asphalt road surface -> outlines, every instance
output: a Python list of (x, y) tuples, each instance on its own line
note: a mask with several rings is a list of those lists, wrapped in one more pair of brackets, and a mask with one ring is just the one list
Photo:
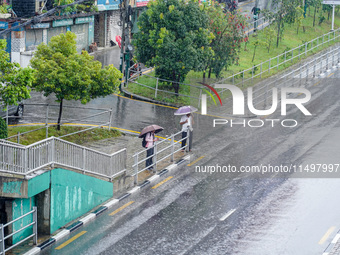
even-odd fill
[[(340, 192), (339, 145), (340, 138), (339, 105), (339, 71), (335, 70), (319, 82), (311, 83), (309, 88), (313, 98), (304, 106), (311, 112), (313, 116), (306, 116), (294, 106), (288, 108), (287, 116), (280, 116), (280, 109), (273, 115), (257, 119), (264, 121), (265, 125), (259, 128), (244, 127), (243, 124), (212, 126), (214, 117), (196, 114), (197, 124), (194, 131), (194, 156), (201, 159), (189, 166), (185, 165), (172, 174), (171, 178), (155, 189), (148, 188), (106, 212), (95, 220), (44, 251), (41, 254), (214, 254), (221, 254), (264, 255), (262, 254), (305, 255), (321, 254), (340, 227), (340, 208), (337, 196)], [(119, 125), (137, 128), (145, 124), (138, 121), (156, 122), (168, 128), (164, 133), (170, 133), (176, 126), (177, 121), (172, 115), (173, 109), (153, 105), (122, 98), (116, 99), (128, 109), (119, 120)], [(288, 167), (290, 173), (284, 172), (264, 173), (240, 172), (248, 166), (254, 166), (258, 169)], [(207, 173), (208, 169), (219, 166), (236, 170), (235, 172)], [(298, 123), (296, 127), (285, 127), (280, 124), (283, 119), (293, 119)], [(249, 119), (233, 119), (239, 123), (248, 123)], [(60, 245), (75, 236), (74, 240), (61, 248)], [(125, 208), (115, 211), (126, 203), (130, 203)], [(279, 119), (280, 121), (270, 122), (269, 119)], [(274, 127), (267, 123), (276, 123)]]

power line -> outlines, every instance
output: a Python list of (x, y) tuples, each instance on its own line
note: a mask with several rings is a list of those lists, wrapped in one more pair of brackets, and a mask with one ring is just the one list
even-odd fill
[(62, 10), (66, 8), (74, 5), (84, 3), (82, 2), (87, 2), (92, 1), (90, 2), (94, 3), (94, 0), (79, 0), (70, 4), (59, 6), (53, 8), (48, 11), (47, 12), (34, 17), (27, 21), (14, 27), (8, 28), (0, 32), (0, 36), (4, 34), (6, 34), (12, 31), (13, 30), (21, 28), (31, 24), (36, 24), (41, 23), (42, 19), (46, 17), (51, 16), (56, 12)]

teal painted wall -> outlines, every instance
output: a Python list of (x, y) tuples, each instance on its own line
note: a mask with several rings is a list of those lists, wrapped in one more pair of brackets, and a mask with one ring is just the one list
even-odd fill
[(50, 171), (48, 171), (33, 178), (28, 180), (28, 188), (27, 195), (28, 197), (32, 197), (41, 192), (49, 188), (50, 184)]
[[(35, 205), (35, 199), (33, 196), (32, 198), (14, 199), (12, 205), (12, 215), (13, 219), (15, 219), (19, 217), (32, 210)], [(33, 221), (33, 217), (32, 214), (31, 214), (19, 220), (14, 223), (13, 224), (13, 232), (14, 232), (29, 224)], [(13, 236), (13, 244), (14, 244), (25, 238), (33, 233), (33, 228), (32, 226), (14, 235)]]
[(99, 179), (63, 169), (58, 168), (51, 171), (51, 203), (50, 214), (51, 218), (50, 225), (50, 232), (52, 233), (69, 222), (86, 213), (98, 205), (109, 199), (113, 196), (113, 184)]
[(2, 184), (4, 185), (1, 187), (3, 187), (2, 191), (3, 193), (14, 194), (18, 194), (16, 195), (21, 196), (21, 188), (23, 181), (10, 181)]

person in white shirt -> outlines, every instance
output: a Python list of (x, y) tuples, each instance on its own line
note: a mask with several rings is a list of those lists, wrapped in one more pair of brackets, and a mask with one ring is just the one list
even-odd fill
[(146, 146), (147, 150), (147, 154), (146, 167), (148, 167), (148, 170), (153, 170), (153, 159), (152, 155), (154, 154), (154, 142), (159, 140), (158, 139), (157, 137), (155, 140), (155, 131), (153, 131), (146, 134), (145, 141), (147, 142)]
[(186, 144), (187, 139), (186, 138), (188, 134), (189, 131), (189, 151), (191, 151), (192, 143), (193, 131), (192, 126), (194, 123), (192, 115), (190, 113), (182, 116), (180, 121), (180, 125), (182, 125), (182, 151), (184, 152)]

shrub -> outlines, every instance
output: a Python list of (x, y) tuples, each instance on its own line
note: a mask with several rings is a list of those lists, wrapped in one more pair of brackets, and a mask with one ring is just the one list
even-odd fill
[(8, 131), (6, 121), (2, 118), (0, 118), (0, 139), (4, 139), (8, 137)]

